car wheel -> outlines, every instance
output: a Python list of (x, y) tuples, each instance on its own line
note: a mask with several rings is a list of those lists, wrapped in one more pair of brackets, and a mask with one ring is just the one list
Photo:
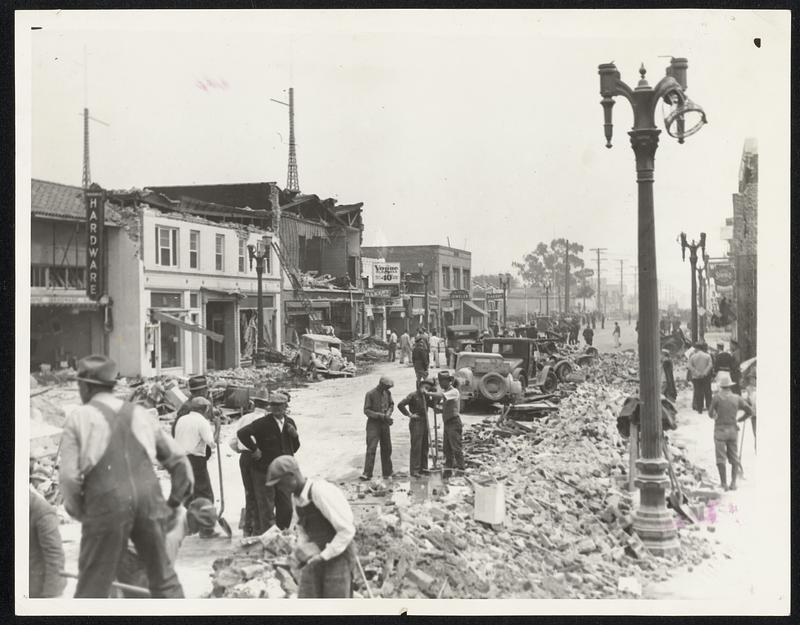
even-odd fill
[(572, 372), (572, 368), (570, 364), (565, 362), (561, 362), (556, 368), (555, 373), (560, 381), (564, 382), (569, 374)]
[(528, 381), (527, 377), (525, 373), (521, 373), (518, 378), (519, 383), (520, 382), (523, 392), (525, 391), (528, 385)]
[(508, 392), (508, 383), (505, 377), (495, 372), (490, 372), (483, 376), (478, 383), (478, 389), (483, 397), (490, 401), (500, 401)]
[(547, 374), (544, 382), (541, 388), (546, 393), (552, 393), (556, 391), (558, 386), (558, 379), (555, 373), (551, 369)]

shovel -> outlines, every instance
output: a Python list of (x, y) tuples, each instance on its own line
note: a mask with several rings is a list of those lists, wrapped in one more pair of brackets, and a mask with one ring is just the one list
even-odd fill
[(232, 529), (228, 522), (223, 518), (224, 506), (224, 494), (222, 468), (219, 440), (219, 417), (215, 417), (217, 433), (216, 447), (218, 467), (220, 494), (220, 507), (217, 521), (220, 526), (228, 538), (232, 538)]
[[(127, 593), (133, 597), (150, 598), (151, 596), (149, 589), (123, 583), (116, 581), (111, 582), (111, 587)], [(76, 579), (80, 578), (77, 574), (65, 571), (60, 571), (59, 574), (62, 577)]]

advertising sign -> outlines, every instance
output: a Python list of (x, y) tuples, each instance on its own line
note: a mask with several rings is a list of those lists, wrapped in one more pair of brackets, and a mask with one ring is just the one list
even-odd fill
[(491, 301), (492, 300), (502, 300), (503, 298), (503, 291), (490, 291), (486, 293), (486, 299)]
[(450, 292), (450, 299), (454, 301), (461, 300), (467, 300), (472, 299), (468, 291), (461, 289), (457, 289)]
[(102, 296), (103, 286), (103, 250), (105, 191), (94, 183), (85, 193), (86, 203), (87, 243), (86, 282), (86, 293), (91, 300), (96, 301)]
[(373, 266), (373, 285), (400, 285), (400, 263), (375, 263)]
[(733, 285), (735, 278), (734, 268), (729, 264), (721, 264), (713, 267), (713, 272), (712, 276), (715, 282), (718, 287), (729, 287)]

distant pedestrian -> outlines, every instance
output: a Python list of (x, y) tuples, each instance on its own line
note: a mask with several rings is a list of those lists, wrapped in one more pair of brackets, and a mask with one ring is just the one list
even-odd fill
[(722, 343), (718, 343), (716, 356), (714, 360), (714, 368), (716, 375), (721, 371), (727, 371), (734, 383), (730, 390), (736, 394), (740, 394), (740, 388), (739, 383), (741, 379), (741, 373), (739, 364), (731, 353), (726, 352)]
[(712, 398), (711, 387), (711, 379), (713, 375), (713, 363), (711, 357), (707, 352), (707, 345), (703, 342), (699, 342), (694, 345), (695, 348), (688, 360), (687, 373), (694, 387), (693, 400), (692, 406), (698, 413), (702, 413), (706, 408), (710, 406)]
[(372, 476), (377, 448), (380, 444), (381, 469), (383, 478), (392, 478), (393, 470), (391, 456), (392, 451), (390, 427), (393, 423), (391, 416), (394, 410), (394, 404), (390, 390), (394, 385), (393, 381), (386, 376), (382, 376), (377, 386), (365, 394), (364, 413), (367, 418), (366, 427), (366, 450), (364, 471), (359, 479), (370, 480)]
[(296, 514), (297, 544), (293, 555), (302, 565), (298, 587), (298, 598), (352, 598), (352, 573), (357, 565), (353, 541), (356, 532), (352, 510), (344, 493), (336, 486), (322, 479), (307, 479), (303, 476), (295, 459), (291, 456), (280, 456), (270, 464), (267, 475), (267, 485), (291, 496)]
[(677, 392), (674, 379), (674, 375), (673, 364), (671, 359), (669, 350), (665, 349), (662, 349), (662, 368), (664, 375), (664, 395), (670, 400), (675, 401), (677, 397)]
[(602, 313), (600, 318), (601, 320), (601, 329), (604, 329), (605, 323), (605, 315), (603, 314)]
[(465, 468), (462, 447), (462, 435), (463, 427), (460, 417), (460, 392), (453, 386), (454, 378), (451, 372), (445, 370), (438, 373), (438, 380), (442, 391), (425, 391), (426, 396), (441, 403), (441, 408), (443, 424), (443, 450), (445, 458), (443, 477), (448, 479), (455, 468), (463, 472)]
[(593, 312), (591, 315), (591, 326), (593, 330), (596, 328), (596, 314)]
[(621, 347), (621, 330), (619, 324), (615, 320), (614, 324), (614, 328), (612, 332), (612, 335), (614, 339), (614, 346), (617, 348)]
[(400, 337), (399, 343), (399, 347), (401, 351), (400, 364), (410, 364), (411, 358), (412, 347), (410, 335), (405, 330)]
[(583, 332), (583, 337), (585, 342), (587, 346), (592, 346), (594, 332), (591, 327), (587, 325)]
[(64, 567), (65, 557), (59, 526), (59, 518), (55, 507), (30, 485), (29, 490), (29, 536), (28, 597), (33, 598), (51, 598), (61, 596), (67, 581), (60, 574)]
[(428, 345), (424, 339), (422, 338), (417, 340), (412, 352), (412, 360), (417, 382), (427, 377), (430, 363), (429, 360), (430, 353)]
[(430, 351), (430, 336), (427, 331), (424, 327), (420, 326), (417, 330), (416, 335), (414, 339), (414, 344), (420, 340), (424, 342), (426, 351)]
[(389, 330), (387, 333), (387, 338), (388, 350), (389, 362), (396, 362), (396, 353), (398, 338), (394, 331)]
[[(728, 372), (721, 372), (718, 381), (721, 390), (713, 397), (709, 410), (709, 417), (714, 420), (714, 435), (716, 462), (722, 487), (726, 490), (736, 490), (737, 475), (740, 471), (737, 435), (739, 429), (737, 416), (740, 409), (746, 414), (741, 421), (752, 415), (752, 410), (749, 404), (741, 397), (731, 392), (733, 383)], [(731, 464), (731, 480), (729, 488), (726, 477), (726, 461)]]
[(397, 410), (409, 418), (410, 448), (410, 460), (409, 464), (411, 477), (419, 477), (428, 467), (428, 452), (429, 448), (428, 427), (428, 409), (432, 404), (425, 394), (425, 390), (433, 390), (436, 384), (432, 376), (418, 381), (416, 391), (408, 395), (398, 403)]
[(441, 341), (437, 335), (437, 331), (433, 330), (431, 333), (430, 342), (430, 363), (432, 367), (439, 368), (440, 366), (440, 357), (439, 353)]

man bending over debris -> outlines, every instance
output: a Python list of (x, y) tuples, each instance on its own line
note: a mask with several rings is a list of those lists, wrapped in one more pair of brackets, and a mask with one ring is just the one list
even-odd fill
[(322, 479), (307, 480), (302, 474), (294, 457), (286, 455), (277, 458), (269, 465), (266, 484), (291, 495), (295, 507), (298, 542), (294, 555), (303, 566), (298, 589), (298, 598), (352, 598), (352, 578), (356, 557), (353, 542), (355, 527), (351, 508), (343, 492), (336, 486)]
[[(182, 587), (167, 556), (165, 535), (169, 520), (177, 514), (177, 509), (193, 490), (193, 478), (190, 464), (176, 444), (147, 413), (143, 407), (122, 400), (112, 394), (118, 372), (116, 363), (103, 355), (92, 355), (78, 362), (78, 388), (83, 405), (72, 412), (65, 422), (61, 443), (60, 484), (67, 512), (82, 523), (76, 597), (107, 598), (120, 560), (130, 537), (147, 569), (150, 593), (154, 597), (184, 598)], [(171, 480), (170, 498), (165, 502), (153, 465), (156, 460), (169, 472)]]

